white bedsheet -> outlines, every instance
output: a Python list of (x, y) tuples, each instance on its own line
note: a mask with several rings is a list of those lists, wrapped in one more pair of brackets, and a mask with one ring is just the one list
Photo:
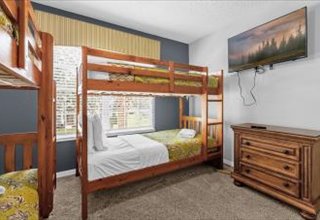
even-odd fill
[(142, 169), (148, 167), (153, 166), (164, 163), (169, 162), (169, 158), (168, 151), (165, 145), (141, 135), (137, 134), (133, 135), (119, 136), (116, 141), (113, 141), (113, 143), (118, 143), (118, 148), (114, 146), (109, 150), (96, 152), (88, 155), (88, 177), (89, 181), (124, 173), (135, 170)]

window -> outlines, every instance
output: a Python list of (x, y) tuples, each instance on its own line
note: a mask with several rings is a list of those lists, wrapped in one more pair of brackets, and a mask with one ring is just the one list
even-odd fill
[(57, 84), (57, 91), (56, 114), (56, 118), (57, 134), (59, 140), (64, 139), (75, 138), (76, 126), (76, 70), (79, 66), (81, 62), (81, 49), (77, 47), (55, 46), (54, 49), (54, 78)]
[[(154, 130), (154, 97), (130, 96), (88, 96), (88, 110), (90, 114), (97, 113), (101, 115), (105, 131), (109, 134), (120, 134), (131, 133)], [(76, 71), (81, 63), (81, 49), (78, 47), (54, 46), (54, 78), (57, 84), (57, 101), (56, 105), (57, 117), (57, 135), (59, 140), (66, 139), (74, 139), (76, 131)]]
[(104, 129), (108, 135), (119, 134), (124, 134), (140, 132), (150, 131), (154, 130), (154, 97), (132, 96), (88, 96), (88, 113), (91, 114), (97, 113), (101, 115), (102, 120)]

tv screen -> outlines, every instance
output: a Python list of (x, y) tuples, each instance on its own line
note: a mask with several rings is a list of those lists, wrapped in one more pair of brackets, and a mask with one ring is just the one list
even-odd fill
[(294, 60), (300, 58), (307, 57), (307, 8), (305, 7), (276, 19), (257, 27), (247, 31), (228, 39), (228, 50), (229, 72), (235, 72), (256, 67), (262, 65), (269, 65), (290, 60)]

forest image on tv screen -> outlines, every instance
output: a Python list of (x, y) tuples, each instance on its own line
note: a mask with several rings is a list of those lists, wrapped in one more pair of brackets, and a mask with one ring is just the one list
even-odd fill
[(307, 50), (306, 40), (307, 36), (306, 31), (306, 8), (303, 8), (296, 11), (255, 28), (228, 39), (229, 67), (229, 72), (239, 71), (256, 67), (260, 65), (266, 65), (295, 59), (306, 56)]

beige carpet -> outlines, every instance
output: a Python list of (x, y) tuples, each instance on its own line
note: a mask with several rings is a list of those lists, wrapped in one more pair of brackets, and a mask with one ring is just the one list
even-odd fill
[[(247, 219), (258, 220), (262, 219), (301, 220), (298, 210), (270, 198), (262, 194), (245, 187), (240, 188), (233, 185), (232, 180), (229, 175), (215, 171), (210, 167), (201, 165), (157, 177), (110, 190), (95, 192), (89, 198), (89, 219), (127, 220), (128, 219), (147, 220), (166, 219), (213, 219), (217, 220), (221, 219), (225, 220), (230, 219)], [(56, 193), (54, 210), (49, 220), (80, 219), (80, 188), (79, 179), (72, 177), (58, 179), (58, 187)]]

